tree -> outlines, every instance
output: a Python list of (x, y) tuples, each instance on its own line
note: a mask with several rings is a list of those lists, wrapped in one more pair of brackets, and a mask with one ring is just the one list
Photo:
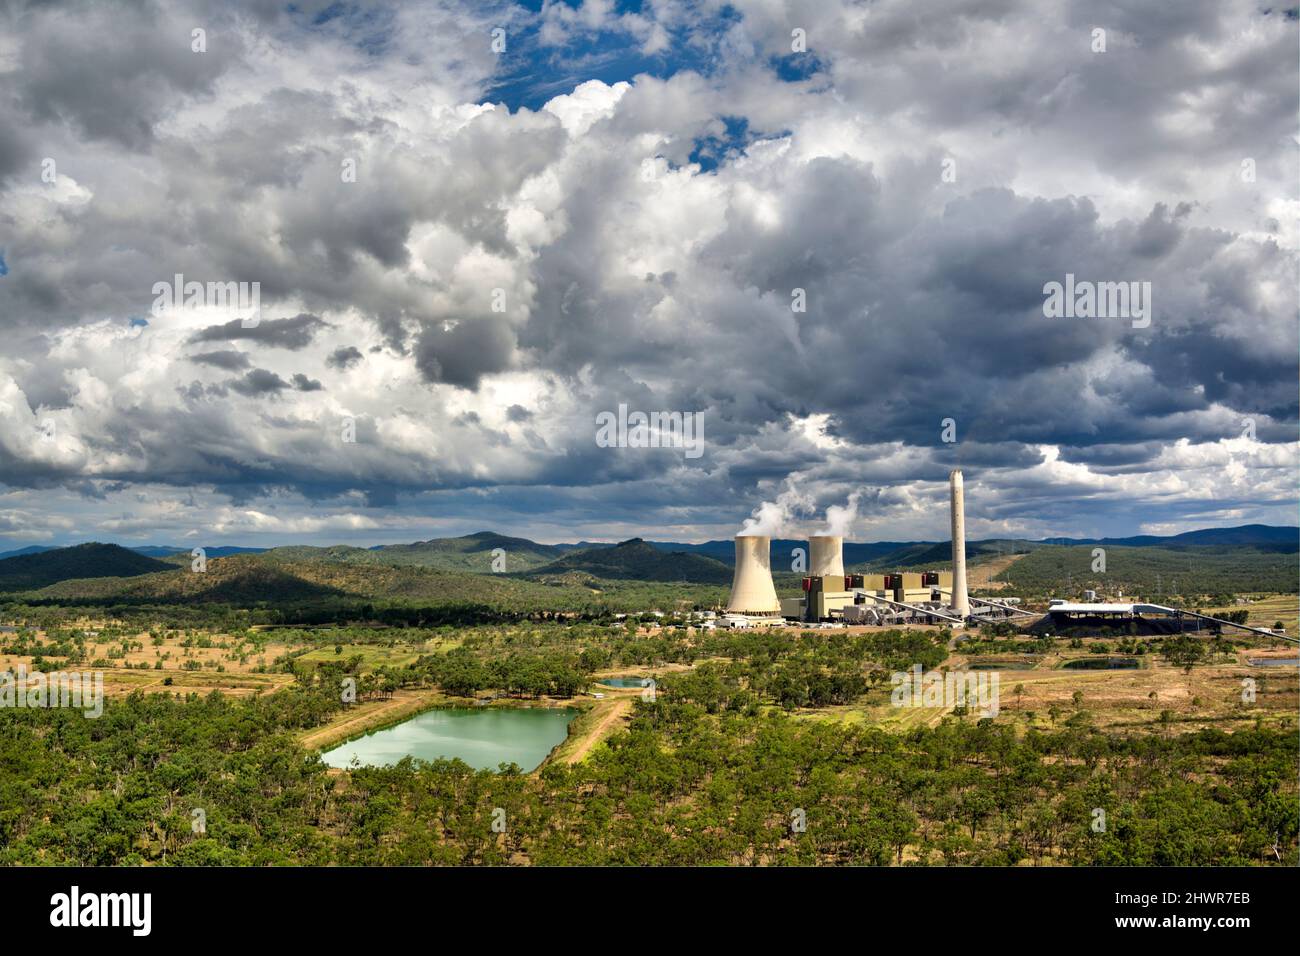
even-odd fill
[(1181, 634), (1175, 637), (1166, 637), (1162, 643), (1161, 652), (1166, 661), (1175, 666), (1181, 667), (1188, 678), (1188, 683), (1190, 688), (1190, 677), (1193, 667), (1203, 659), (1205, 651), (1203, 643), (1193, 636), (1186, 634)]

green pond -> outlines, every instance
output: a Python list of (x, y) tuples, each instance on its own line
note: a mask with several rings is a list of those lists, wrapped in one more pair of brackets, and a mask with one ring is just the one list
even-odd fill
[(526, 772), (535, 769), (567, 735), (568, 725), (578, 714), (574, 709), (518, 708), (485, 708), (476, 710), (449, 708), (425, 711), (404, 722), (350, 741), (321, 754), (321, 759), (330, 767), (347, 768), (355, 759), (363, 766), (389, 766), (408, 756), (428, 761), (458, 758), (473, 768), (495, 770), (503, 763), (515, 763)]
[(1101, 657), (1070, 660), (1061, 665), (1062, 669), (1081, 670), (1139, 669), (1141, 665), (1137, 658), (1115, 657)]
[(625, 677), (596, 678), (598, 683), (605, 686), (617, 688), (640, 688), (644, 686), (642, 682), (648, 678), (623, 676)]

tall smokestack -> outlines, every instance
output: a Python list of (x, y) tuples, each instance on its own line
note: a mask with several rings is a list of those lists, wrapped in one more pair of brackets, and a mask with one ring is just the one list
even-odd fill
[(950, 474), (951, 515), (953, 568), (953, 576), (951, 610), (957, 615), (963, 617), (969, 616), (970, 609), (967, 591), (964, 516), (964, 484), (961, 469), (955, 469)]
[(821, 577), (844, 576), (842, 555), (843, 538), (839, 536), (810, 536), (810, 576)]
[(728, 614), (759, 615), (771, 615), (780, 613), (780, 604), (775, 591), (770, 566), (770, 538), (763, 536), (736, 536), (735, 541), (735, 567), (731, 594), (726, 609)]

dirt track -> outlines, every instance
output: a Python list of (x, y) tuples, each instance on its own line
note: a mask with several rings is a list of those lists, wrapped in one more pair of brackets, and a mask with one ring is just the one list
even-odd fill
[(343, 720), (335, 720), (300, 737), (301, 744), (308, 749), (323, 748), (327, 745), (340, 742), (375, 726), (395, 721), (407, 714), (413, 714), (427, 708), (443, 696), (432, 690), (397, 690), (391, 698), (363, 702)]
[(598, 705), (597, 712), (603, 704), (608, 706), (595, 725), (577, 745), (564, 758), (565, 762), (572, 764), (582, 761), (597, 744), (615, 731), (619, 723), (631, 710), (632, 700), (626, 697), (607, 700)]

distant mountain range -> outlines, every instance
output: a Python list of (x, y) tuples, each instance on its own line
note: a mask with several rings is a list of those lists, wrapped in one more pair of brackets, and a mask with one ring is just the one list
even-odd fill
[[(1116, 538), (983, 539), (967, 540), (968, 549), (1006, 553), (1020, 553), (1047, 545), (1080, 545), (1089, 544), (1117, 546), (1178, 548), (1215, 546), (1219, 545), (1257, 548), (1285, 553), (1300, 551), (1300, 527), (1274, 526), (1253, 524), (1235, 527), (1202, 529), (1169, 536), (1144, 535)], [(939, 560), (950, 557), (951, 541), (935, 542), (884, 542), (862, 543), (845, 542), (843, 556), (846, 566), (872, 563), (883, 558), (899, 555)], [(663, 550), (701, 553), (729, 563), (734, 562), (734, 542), (728, 539), (692, 544), (665, 542), (650, 542)], [(781, 539), (772, 540), (772, 555), (787, 554), (795, 547), (807, 547), (807, 539)]]
[[(272, 549), (236, 546), (214, 546), (203, 549), (208, 558), (247, 553), (271, 553), (289, 559), (350, 560), (424, 566), (459, 566), (466, 570), (491, 571), (492, 550), (502, 547), (512, 561), (521, 561), (523, 566), (507, 568), (511, 571), (538, 567), (571, 552), (616, 547), (609, 543), (583, 541), (550, 545), (486, 531), (464, 536), (366, 548), (351, 546), (283, 546)], [(1097, 545), (1176, 548), (1224, 545), (1252, 547), (1286, 553), (1300, 551), (1300, 527), (1252, 524), (1234, 527), (1201, 529), (1170, 536), (1144, 535), (1125, 537), (968, 540), (968, 548), (1015, 554), (1046, 545)], [(919, 555), (931, 549), (947, 550), (949, 541), (844, 542), (845, 566), (863, 564), (898, 553)], [(732, 539), (719, 539), (698, 543), (663, 541), (644, 542), (660, 551), (701, 554), (729, 564), (735, 559)], [(138, 554), (159, 558), (191, 553), (192, 546), (152, 545), (127, 547)], [(772, 542), (773, 554), (788, 553), (795, 547), (807, 547), (807, 539), (775, 538)], [(58, 549), (36, 545), (0, 553), (0, 560)]]
[[(294, 590), (292, 581), (303, 582), (306, 597), (334, 594), (383, 594), (385, 586), (417, 597), (436, 591), (438, 582), (430, 576), (392, 576), (402, 570), (443, 573), (465, 594), (482, 590), (472, 578), (493, 572), (494, 556), (503, 558), (505, 575), (493, 575), (504, 588), (511, 580), (524, 590), (541, 585), (595, 589), (600, 581), (634, 581), (720, 585), (729, 584), (734, 554), (733, 541), (721, 540), (694, 544), (644, 541), (640, 537), (616, 544), (545, 545), (488, 531), (465, 536), (367, 548), (347, 546), (289, 546), (267, 549), (222, 546), (204, 549), (208, 559), (223, 559), (221, 574), (180, 584), (174, 573), (187, 567), (190, 548), (159, 546), (128, 548), (114, 544), (90, 543), (63, 548), (30, 547), (0, 554), (0, 593), (35, 592), (63, 582), (89, 582), (62, 590), (105, 596), (115, 593), (180, 597), (191, 593), (235, 599)], [(996, 556), (1083, 545), (1163, 549), (1169, 551), (1224, 548), (1284, 554), (1300, 551), (1300, 528), (1250, 525), (1233, 528), (1207, 529), (1170, 536), (1141, 535), (1126, 538), (1025, 540), (991, 539), (968, 541), (968, 558), (973, 564)], [(950, 562), (949, 542), (879, 542), (844, 544), (844, 565), (856, 569), (887, 570), (942, 565)], [(772, 546), (773, 568), (779, 574), (789, 567), (794, 547), (807, 547), (803, 539), (775, 539)]]
[(1215, 546), (1219, 545), (1256, 547), (1262, 550), (1274, 550), (1285, 553), (1300, 550), (1300, 528), (1253, 524), (1227, 528), (1214, 528), (1191, 531), (1167, 537), (1146, 535), (1121, 538), (1083, 539), (1059, 538), (1044, 539), (1041, 544), (1064, 545), (1092, 544), (1137, 547), (1162, 547), (1167, 548)]

